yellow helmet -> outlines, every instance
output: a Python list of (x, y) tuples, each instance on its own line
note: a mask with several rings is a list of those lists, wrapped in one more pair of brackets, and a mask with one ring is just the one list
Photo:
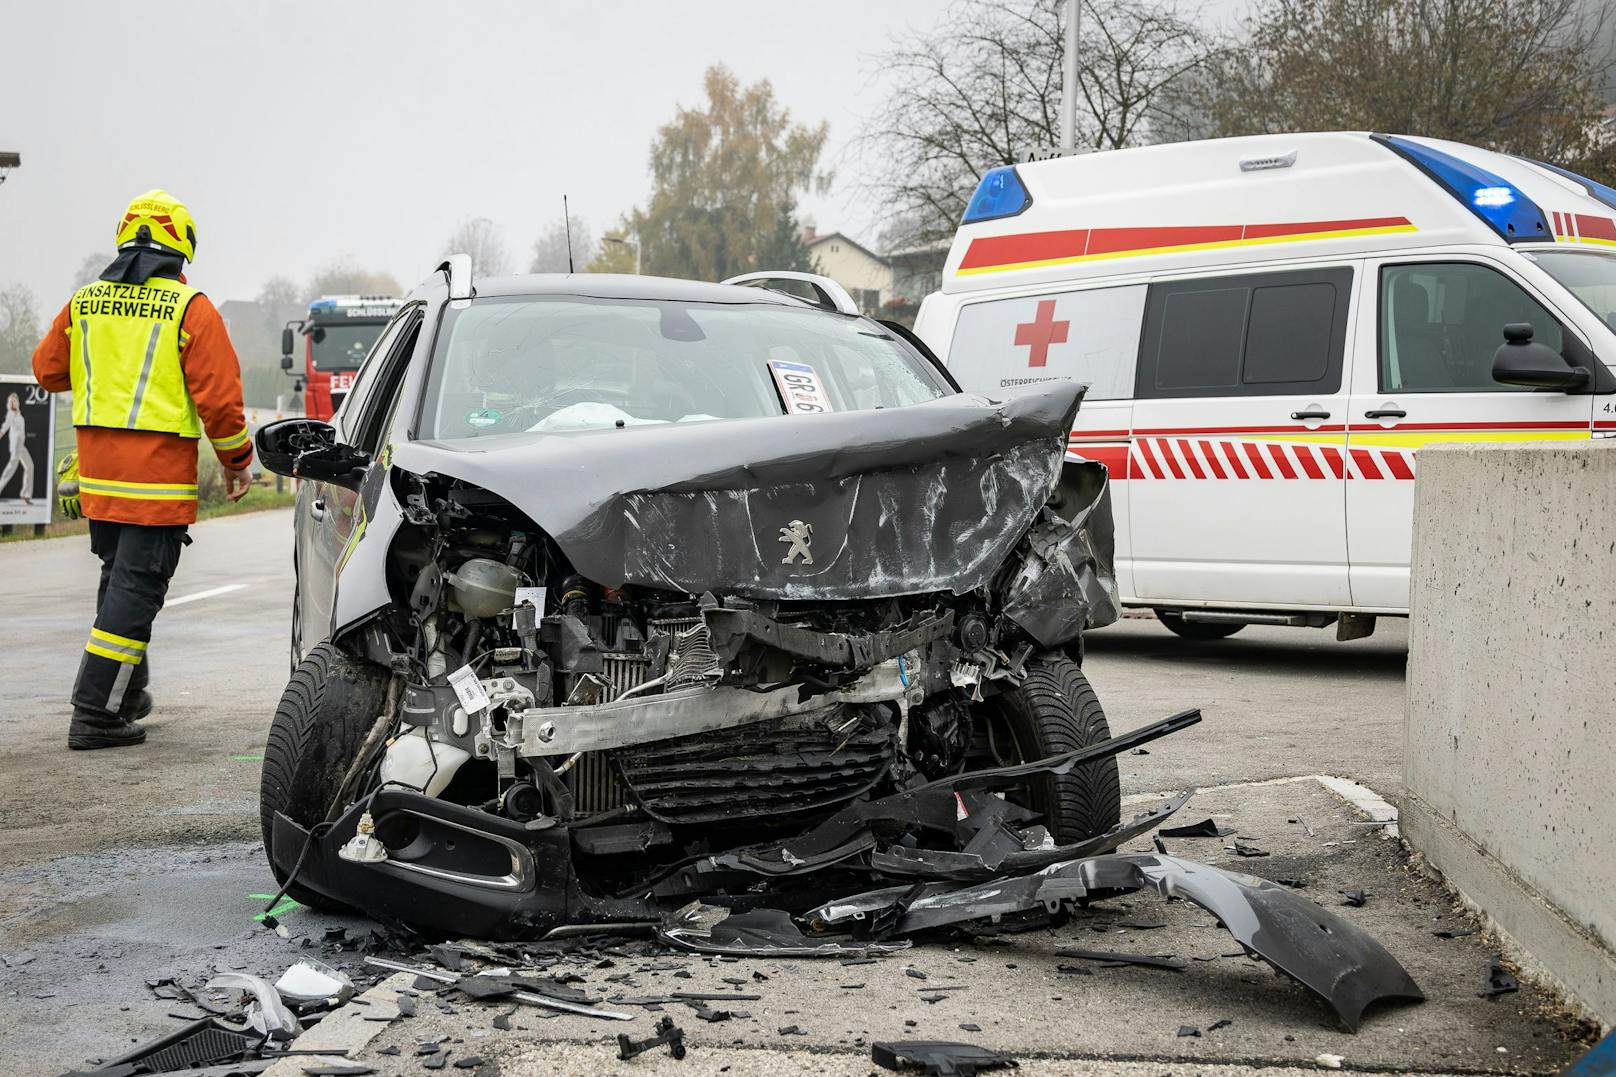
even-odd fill
[(116, 245), (120, 248), (130, 243), (143, 241), (157, 244), (180, 254), (188, 261), (194, 260), (196, 240), (195, 222), (188, 208), (172, 195), (161, 189), (153, 189), (132, 200), (118, 226), (116, 234)]

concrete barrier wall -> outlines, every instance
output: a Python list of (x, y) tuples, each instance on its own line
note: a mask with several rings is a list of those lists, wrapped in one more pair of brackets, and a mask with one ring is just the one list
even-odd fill
[(1534, 964), (1607, 1024), (1616, 1023), (1616, 553), (1616, 441), (1422, 448), (1416, 487), (1405, 757), (1404, 834), (1434, 868), (1528, 954)]

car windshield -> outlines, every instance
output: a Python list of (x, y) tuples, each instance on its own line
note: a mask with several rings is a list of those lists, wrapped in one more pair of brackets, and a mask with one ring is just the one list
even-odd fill
[(1569, 290), (1612, 329), (1616, 332), (1616, 255), (1594, 252), (1537, 251), (1530, 255), (1541, 267)]
[(315, 325), (311, 330), (313, 366), (318, 371), (342, 371), (357, 370), (385, 326), (385, 320), (366, 324), (341, 323), (328, 325)]
[(685, 422), (905, 406), (939, 397), (951, 391), (926, 360), (891, 332), (873, 322), (813, 309), (761, 303), (728, 304), (548, 296), (479, 298), (463, 309), (447, 311), (434, 353), (419, 436), (424, 439), (459, 439), (523, 431), (564, 432), (643, 424)]

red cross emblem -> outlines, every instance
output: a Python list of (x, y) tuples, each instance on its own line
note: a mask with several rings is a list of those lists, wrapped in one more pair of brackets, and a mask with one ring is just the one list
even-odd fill
[(1033, 322), (1016, 325), (1015, 344), (1030, 346), (1028, 367), (1042, 367), (1047, 364), (1049, 345), (1067, 342), (1070, 321), (1055, 321), (1054, 316), (1056, 302), (1052, 299), (1039, 301)]

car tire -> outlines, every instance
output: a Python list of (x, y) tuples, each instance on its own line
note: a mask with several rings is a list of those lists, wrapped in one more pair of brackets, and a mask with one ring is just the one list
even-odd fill
[(1225, 638), (1238, 632), (1246, 626), (1239, 623), (1222, 623), (1187, 621), (1180, 612), (1158, 609), (1154, 611), (1158, 619), (1168, 630), (1181, 637), (1192, 640), (1213, 640)]
[[(1033, 656), (1026, 664), (1026, 676), (1019, 686), (996, 697), (999, 715), (1010, 730), (1020, 760), (1036, 760), (1109, 740), (1111, 733), (1100, 702), (1078, 663), (1055, 652)], [(1057, 843), (1070, 844), (1108, 831), (1120, 822), (1120, 787), (1118, 761), (1112, 756), (1077, 767), (1064, 775), (1043, 775), (1028, 779), (1025, 806), (1039, 812)]]
[[(385, 703), (387, 671), (359, 662), (328, 642), (316, 645), (293, 672), (274, 715), (264, 751), (260, 791), (260, 816), (265, 852), (278, 884), (286, 883), (284, 873), (276, 866), (273, 848), (273, 823), (278, 812), (307, 829), (323, 821), (353, 758)], [(314, 908), (331, 910), (342, 906), (294, 882), (286, 892), (292, 899)]]
[(290, 672), (294, 675), (300, 662), (301, 640), (301, 587), (297, 581), (295, 562), (294, 563), (294, 589), (291, 616), (289, 659)]

